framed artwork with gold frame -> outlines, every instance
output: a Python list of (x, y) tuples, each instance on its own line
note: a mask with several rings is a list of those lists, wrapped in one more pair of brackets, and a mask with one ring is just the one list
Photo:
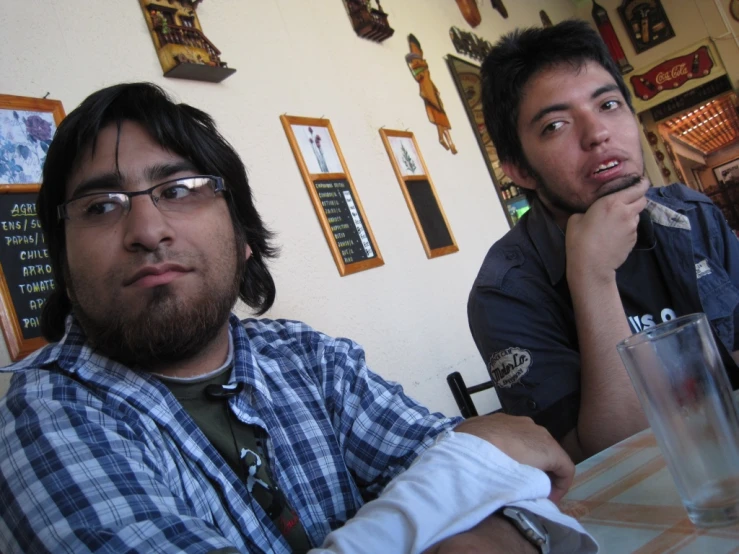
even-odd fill
[(8, 95), (0, 95), (0, 221), (0, 238), (2, 245), (0, 252), (0, 323), (10, 357), (15, 362), (46, 344), (40, 329), (40, 315), (44, 302), (54, 288), (54, 282), (43, 233), (36, 212), (36, 198), (42, 179), (42, 171), (47, 152), (56, 128), (65, 116), (61, 101)]
[(332, 254), (340, 275), (344, 276), (383, 265), (383, 260), (332, 127), (328, 119), (302, 117), (282, 115), (280, 119)]
[(434, 185), (413, 133), (408, 131), (400, 131), (381, 128), (379, 132), (412, 217), (428, 259), (459, 251), (459, 249), (440, 202)]

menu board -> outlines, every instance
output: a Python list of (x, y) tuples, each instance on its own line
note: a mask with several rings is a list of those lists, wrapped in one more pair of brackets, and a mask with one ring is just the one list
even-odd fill
[(430, 250), (453, 246), (455, 243), (448, 228), (436, 197), (428, 179), (420, 180), (406, 180), (406, 186)]
[[(9, 322), (15, 329), (21, 342), (41, 338), (40, 319), (42, 307), (55, 286), (49, 256), (41, 226), (36, 213), (36, 193), (0, 194), (0, 239), (2, 243), (0, 250), (0, 265), (3, 284), (2, 291), (4, 314), (4, 323)], [(10, 330), (4, 328), (7, 338)]]
[(319, 199), (344, 264), (350, 264), (374, 258), (375, 254), (362, 217), (358, 210), (351, 190), (346, 180), (332, 180), (330, 181), (314, 181)]

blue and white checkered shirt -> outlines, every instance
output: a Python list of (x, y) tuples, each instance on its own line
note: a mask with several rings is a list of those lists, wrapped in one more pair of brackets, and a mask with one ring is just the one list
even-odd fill
[[(278, 529), (167, 388), (154, 376), (131, 370), (91, 350), (77, 324), (70, 319), (64, 339), (1, 371), (16, 371), (6, 397), (0, 401), (0, 553), (21, 552), (205, 552), (230, 547), (241, 552), (290, 552)], [(367, 368), (362, 348), (351, 340), (328, 337), (297, 321), (246, 320), (241, 322), (232, 314), (230, 322), (235, 357), (230, 383), (244, 383), (244, 390), (228, 402), (234, 415), (245, 423), (262, 426), (270, 436), (268, 448), (271, 473), (299, 517), (313, 545), (319, 545), (330, 531), (340, 526), (433, 443), (435, 436), (459, 422), (430, 412), (403, 394), (401, 386), (382, 380)]]

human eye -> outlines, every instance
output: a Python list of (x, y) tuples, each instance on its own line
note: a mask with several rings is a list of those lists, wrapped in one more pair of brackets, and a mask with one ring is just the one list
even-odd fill
[(564, 122), (559, 120), (548, 123), (543, 127), (542, 131), (542, 135), (550, 134), (555, 132), (564, 126)]
[(122, 210), (122, 201), (118, 197), (107, 195), (98, 195), (94, 196), (80, 198), (76, 201), (77, 207), (76, 211), (81, 219), (91, 220), (104, 218), (115, 214)]
[(184, 199), (197, 192), (191, 183), (176, 182), (166, 184), (159, 190), (160, 198), (169, 201), (175, 201)]
[(610, 100), (606, 100), (601, 106), (602, 111), (611, 111), (616, 109), (622, 105), (620, 101), (618, 100), (612, 99), (608, 99)]

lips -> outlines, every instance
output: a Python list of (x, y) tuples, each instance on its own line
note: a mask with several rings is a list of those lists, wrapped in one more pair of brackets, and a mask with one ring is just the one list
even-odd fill
[(149, 265), (143, 267), (137, 271), (129, 278), (124, 281), (124, 286), (130, 286), (132, 285), (144, 287), (151, 287), (166, 284), (190, 272), (191, 269), (175, 263), (165, 263), (163, 264)]
[(598, 159), (593, 161), (587, 168), (587, 178), (591, 180), (602, 184), (620, 176), (624, 174), (624, 169), (625, 161), (624, 157), (617, 155), (612, 154), (608, 155), (601, 155)]

